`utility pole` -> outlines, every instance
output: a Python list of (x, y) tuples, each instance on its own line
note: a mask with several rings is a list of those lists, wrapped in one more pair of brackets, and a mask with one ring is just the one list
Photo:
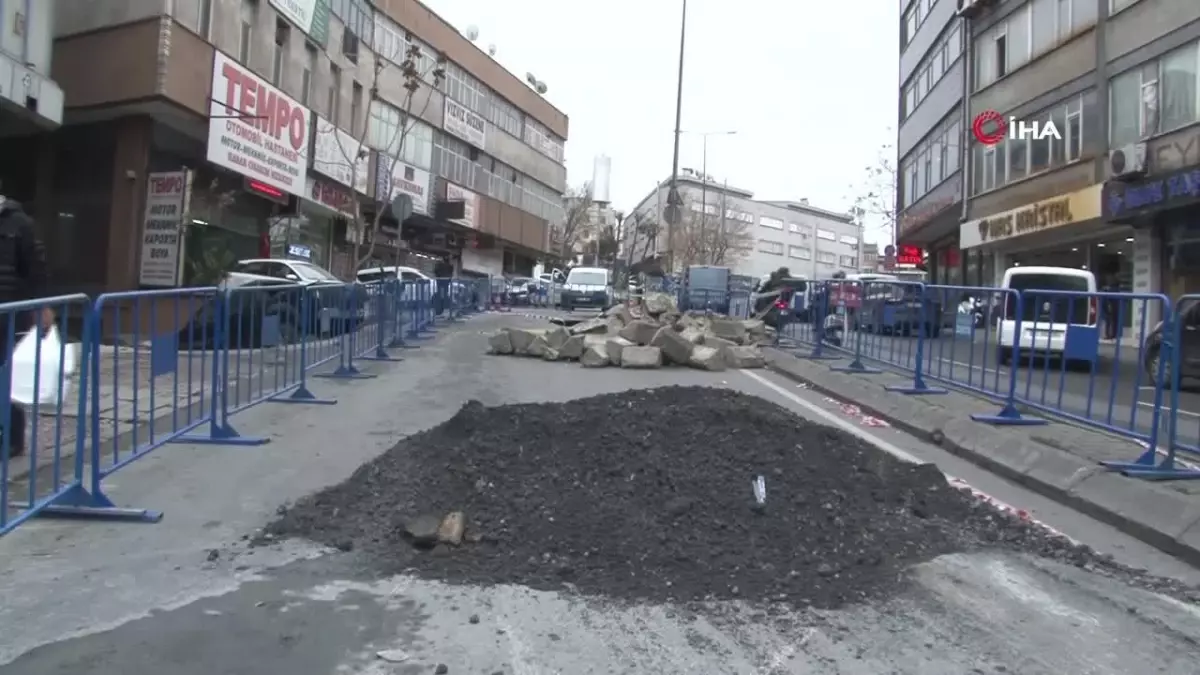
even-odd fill
[[(726, 222), (727, 206), (728, 184), (728, 180), (727, 177), (724, 181), (723, 190), (721, 198), (721, 206), (720, 223), (718, 235), (720, 237), (724, 237), (726, 232), (727, 223)], [(728, 254), (727, 249), (725, 254)]]
[(705, 265), (704, 261), (707, 247), (706, 239), (707, 221), (708, 214), (707, 209), (707, 186), (708, 182), (707, 165), (707, 141), (709, 134), (702, 134), (702, 187), (701, 191), (702, 199), (702, 204), (699, 236), (700, 250), (700, 263)]
[[(683, 82), (685, 55), (687, 0), (682, 0), (682, 11), (680, 37), (675, 124), (673, 159), (668, 198), (668, 207), (680, 208), (677, 181), (679, 168)], [(678, 217), (668, 219), (668, 247), (669, 257), (667, 267), (668, 274), (674, 272), (674, 264), (675, 224)]]

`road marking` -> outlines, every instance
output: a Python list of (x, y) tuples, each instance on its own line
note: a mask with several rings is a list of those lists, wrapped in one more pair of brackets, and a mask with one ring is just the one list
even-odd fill
[(807, 401), (754, 372), (741, 369), (741, 373), (780, 395), (789, 401), (803, 408), (831, 425), (835, 426), (881, 449), (900, 460), (914, 464), (925, 464), (929, 463), (893, 444), (852, 424), (815, 404)]

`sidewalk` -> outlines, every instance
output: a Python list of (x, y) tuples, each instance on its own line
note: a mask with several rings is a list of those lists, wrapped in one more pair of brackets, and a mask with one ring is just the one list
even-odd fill
[(1056, 421), (1040, 426), (993, 426), (973, 421), (969, 416), (975, 413), (994, 414), (1000, 410), (1000, 404), (953, 391), (943, 395), (910, 396), (885, 390), (890, 385), (911, 385), (912, 379), (889, 373), (854, 375), (830, 370), (830, 362), (807, 360), (779, 349), (765, 349), (769, 368), (833, 398), (857, 405), (866, 413), (884, 419), (898, 428), (932, 442), (1006, 478), (1089, 515), (1192, 564), (1200, 564), (1200, 481), (1153, 482), (1126, 477), (1106, 470), (1098, 463), (1105, 460), (1132, 461), (1145, 450), (1132, 441)]

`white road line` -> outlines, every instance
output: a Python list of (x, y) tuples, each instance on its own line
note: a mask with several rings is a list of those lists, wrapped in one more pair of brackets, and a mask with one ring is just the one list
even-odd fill
[(753, 380), (779, 394), (790, 402), (803, 408), (826, 422), (843, 430), (881, 449), (900, 460), (915, 464), (925, 464), (929, 463), (895, 445), (873, 434), (818, 406), (799, 397), (753, 371), (741, 370), (740, 372)]

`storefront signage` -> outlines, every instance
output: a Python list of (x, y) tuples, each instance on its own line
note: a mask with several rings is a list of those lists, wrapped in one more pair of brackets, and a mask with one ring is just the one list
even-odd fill
[(478, 197), (475, 193), (448, 182), (447, 181), (446, 186), (446, 201), (462, 201), (464, 204), (464, 218), (450, 221), (473, 229), (477, 229), (477, 222), (476, 218)]
[(217, 50), (213, 62), (207, 156), (208, 161), (294, 195), (304, 196), (308, 159), (308, 147), (313, 116), (309, 110)]
[(327, 43), (329, 27), (330, 4), (329, 0), (269, 0), (272, 7), (307, 34), (310, 39), (323, 46)]
[(312, 250), (308, 247), (297, 244), (290, 244), (287, 249), (288, 255), (295, 258), (299, 258), (305, 260), (311, 260), (312, 256)]
[(183, 222), (189, 188), (189, 174), (185, 171), (152, 173), (148, 176), (140, 265), (139, 284), (143, 286), (174, 287), (179, 286), (180, 258), (183, 230)]
[(308, 199), (351, 219), (355, 219), (355, 198), (348, 188), (329, 181), (310, 177), (308, 181)]
[(408, 194), (412, 200), (414, 213), (428, 215), (428, 197), (431, 177), (428, 172), (379, 154), (376, 170), (376, 200), (387, 204), (398, 194)]
[(965, 249), (1098, 218), (1101, 213), (1101, 197), (1102, 185), (1097, 184), (1076, 192), (1039, 202), (984, 218), (965, 223), (960, 227), (959, 248)]
[(908, 244), (901, 244), (898, 248), (898, 252), (896, 255), (896, 263), (900, 265), (910, 265), (914, 266), (921, 265), (924, 261), (924, 253), (921, 247)]
[(486, 139), (486, 122), (482, 117), (447, 96), (445, 102), (443, 127), (449, 132), (478, 148), (484, 148)]
[(1168, 209), (1191, 205), (1200, 201), (1200, 167), (1188, 167), (1163, 175), (1132, 182), (1110, 181), (1104, 185), (1103, 214), (1106, 219), (1122, 219), (1160, 210)]
[(369, 151), (352, 136), (321, 116), (314, 115), (316, 127), (313, 148), (313, 170), (341, 184), (352, 188), (357, 192), (364, 194), (368, 192)]

